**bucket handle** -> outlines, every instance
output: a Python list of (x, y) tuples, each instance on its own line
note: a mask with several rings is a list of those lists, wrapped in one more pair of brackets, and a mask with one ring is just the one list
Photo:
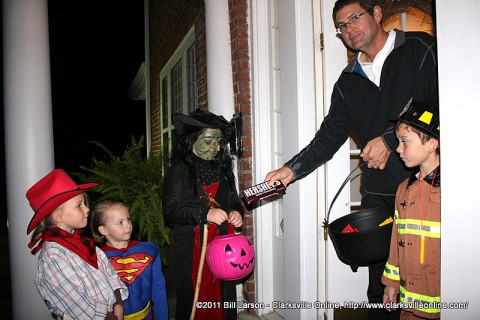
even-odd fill
[(364, 162), (359, 165), (352, 170), (346, 178), (333, 198), (333, 199), (328, 210), (327, 216), (323, 223), (324, 231), (324, 240), (326, 241), (328, 238), (329, 221), (330, 213), (334, 203), (347, 183), (352, 177), (355, 172), (363, 166), (367, 164), (367, 162)]

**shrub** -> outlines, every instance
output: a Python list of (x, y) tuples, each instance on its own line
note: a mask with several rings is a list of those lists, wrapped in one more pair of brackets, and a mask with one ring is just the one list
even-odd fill
[(141, 241), (148, 241), (157, 244), (160, 249), (163, 263), (167, 264), (166, 254), (171, 238), (171, 231), (164, 222), (162, 210), (163, 168), (162, 156), (151, 154), (144, 156), (144, 138), (142, 135), (137, 142), (132, 136), (130, 144), (121, 156), (115, 156), (104, 145), (97, 141), (89, 141), (105, 152), (106, 160), (93, 159), (90, 167), (80, 166), (86, 173), (81, 172), (76, 174), (82, 182), (94, 181), (101, 184), (88, 193), (93, 204), (104, 199), (113, 199), (124, 202), (129, 208), (131, 219), (137, 239)]

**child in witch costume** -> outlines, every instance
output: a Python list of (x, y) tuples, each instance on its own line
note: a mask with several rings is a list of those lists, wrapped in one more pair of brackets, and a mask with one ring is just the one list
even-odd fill
[(96, 319), (119, 320), (123, 319), (123, 300), (128, 297), (128, 290), (117, 275), (103, 252), (95, 246), (94, 241), (82, 235), (80, 230), (87, 226), (89, 208), (87, 208), (85, 191), (99, 184), (93, 183), (78, 185), (61, 169), (56, 169), (48, 174), (34, 185), (27, 191), (26, 196), (35, 213), (27, 228), (27, 235), (36, 229), (33, 239), (29, 246), (34, 254), (41, 249), (35, 283), (40, 294), (46, 302), (49, 309), (59, 319)]
[[(410, 100), (404, 110), (400, 115), (396, 127), (396, 134), (399, 141), (397, 151), (407, 167), (414, 167), (410, 177), (401, 183), (396, 194), (395, 207), (395, 214), (390, 247), (390, 254), (382, 278), (382, 282), (385, 286), (383, 301), (388, 311), (402, 307), (400, 319), (440, 319), (440, 311), (440, 244), (441, 240), (440, 227), (440, 157), (439, 138), (440, 134), (438, 106), (432, 102)], [(397, 304), (398, 297), (401, 304)]]
[(165, 285), (165, 279), (162, 272), (162, 263), (158, 246), (154, 243), (131, 240), (132, 228), (128, 207), (122, 202), (110, 200), (105, 200), (96, 204), (93, 209), (91, 219), (91, 226), (94, 238), (106, 255), (123, 282), (128, 286), (129, 296), (124, 302), (125, 312), (124, 310), (125, 319), (143, 319), (168, 320), (168, 308)]
[[(201, 250), (204, 226), (208, 225), (208, 244), (215, 236), (234, 233), (234, 228), (242, 227), (243, 209), (235, 184), (231, 157), (226, 143), (233, 129), (225, 119), (210, 112), (197, 109), (188, 116), (183, 114), (173, 114), (172, 119), (176, 129), (177, 139), (171, 160), (171, 165), (165, 177), (163, 192), (163, 211), (166, 221), (173, 226), (175, 254), (176, 301), (176, 320), (189, 319), (193, 303)], [(211, 308), (198, 308), (195, 313), (195, 319), (237, 319), (236, 308), (223, 308), (223, 302), (236, 302), (235, 282), (216, 279), (206, 265), (203, 270), (198, 302), (208, 302), (215, 306)]]

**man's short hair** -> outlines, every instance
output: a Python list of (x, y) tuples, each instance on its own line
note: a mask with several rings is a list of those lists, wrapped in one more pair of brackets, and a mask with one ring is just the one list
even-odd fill
[(337, 12), (347, 5), (357, 3), (365, 10), (371, 14), (372, 14), (373, 8), (377, 5), (379, 5), (379, 0), (337, 0), (334, 6), (332, 15), (335, 26), (336, 26), (336, 16)]

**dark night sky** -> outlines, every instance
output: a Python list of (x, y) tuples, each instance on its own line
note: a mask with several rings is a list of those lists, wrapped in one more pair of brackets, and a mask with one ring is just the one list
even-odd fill
[(97, 156), (98, 148), (86, 143), (91, 140), (99, 141), (117, 155), (121, 154), (130, 140), (130, 136), (138, 137), (145, 134), (145, 101), (131, 101), (127, 96), (127, 92), (144, 58), (144, 6), (142, 0), (49, 0), (49, 18), (53, 116), (56, 166), (69, 171), (78, 171), (80, 165), (88, 165), (92, 156)]
[[(48, 0), (50, 37), (52, 100), (56, 167), (63, 168), (68, 172), (79, 171), (79, 165), (89, 165), (91, 157), (100, 155), (97, 148), (86, 143), (90, 140), (100, 141), (115, 154), (120, 155), (130, 141), (131, 134), (136, 138), (145, 133), (145, 103), (141, 101), (132, 101), (127, 96), (127, 92), (144, 58), (144, 9), (142, 0)], [(8, 260), (8, 246), (6, 222), (6, 201), (5, 168), (3, 132), (4, 128), (3, 101), (2, 97), (0, 116), (2, 139), (0, 146), (0, 182), (0, 208), (1, 228), (0, 247), (3, 260)], [(1, 273), (5, 276), (0, 284), (4, 291), (10, 293), (9, 270), (4, 268)], [(4, 314), (8, 319), (11, 315), (9, 294), (1, 303)], [(3, 77), (0, 77), (2, 92), (3, 97)], [(3, 45), (0, 50), (3, 54)]]

